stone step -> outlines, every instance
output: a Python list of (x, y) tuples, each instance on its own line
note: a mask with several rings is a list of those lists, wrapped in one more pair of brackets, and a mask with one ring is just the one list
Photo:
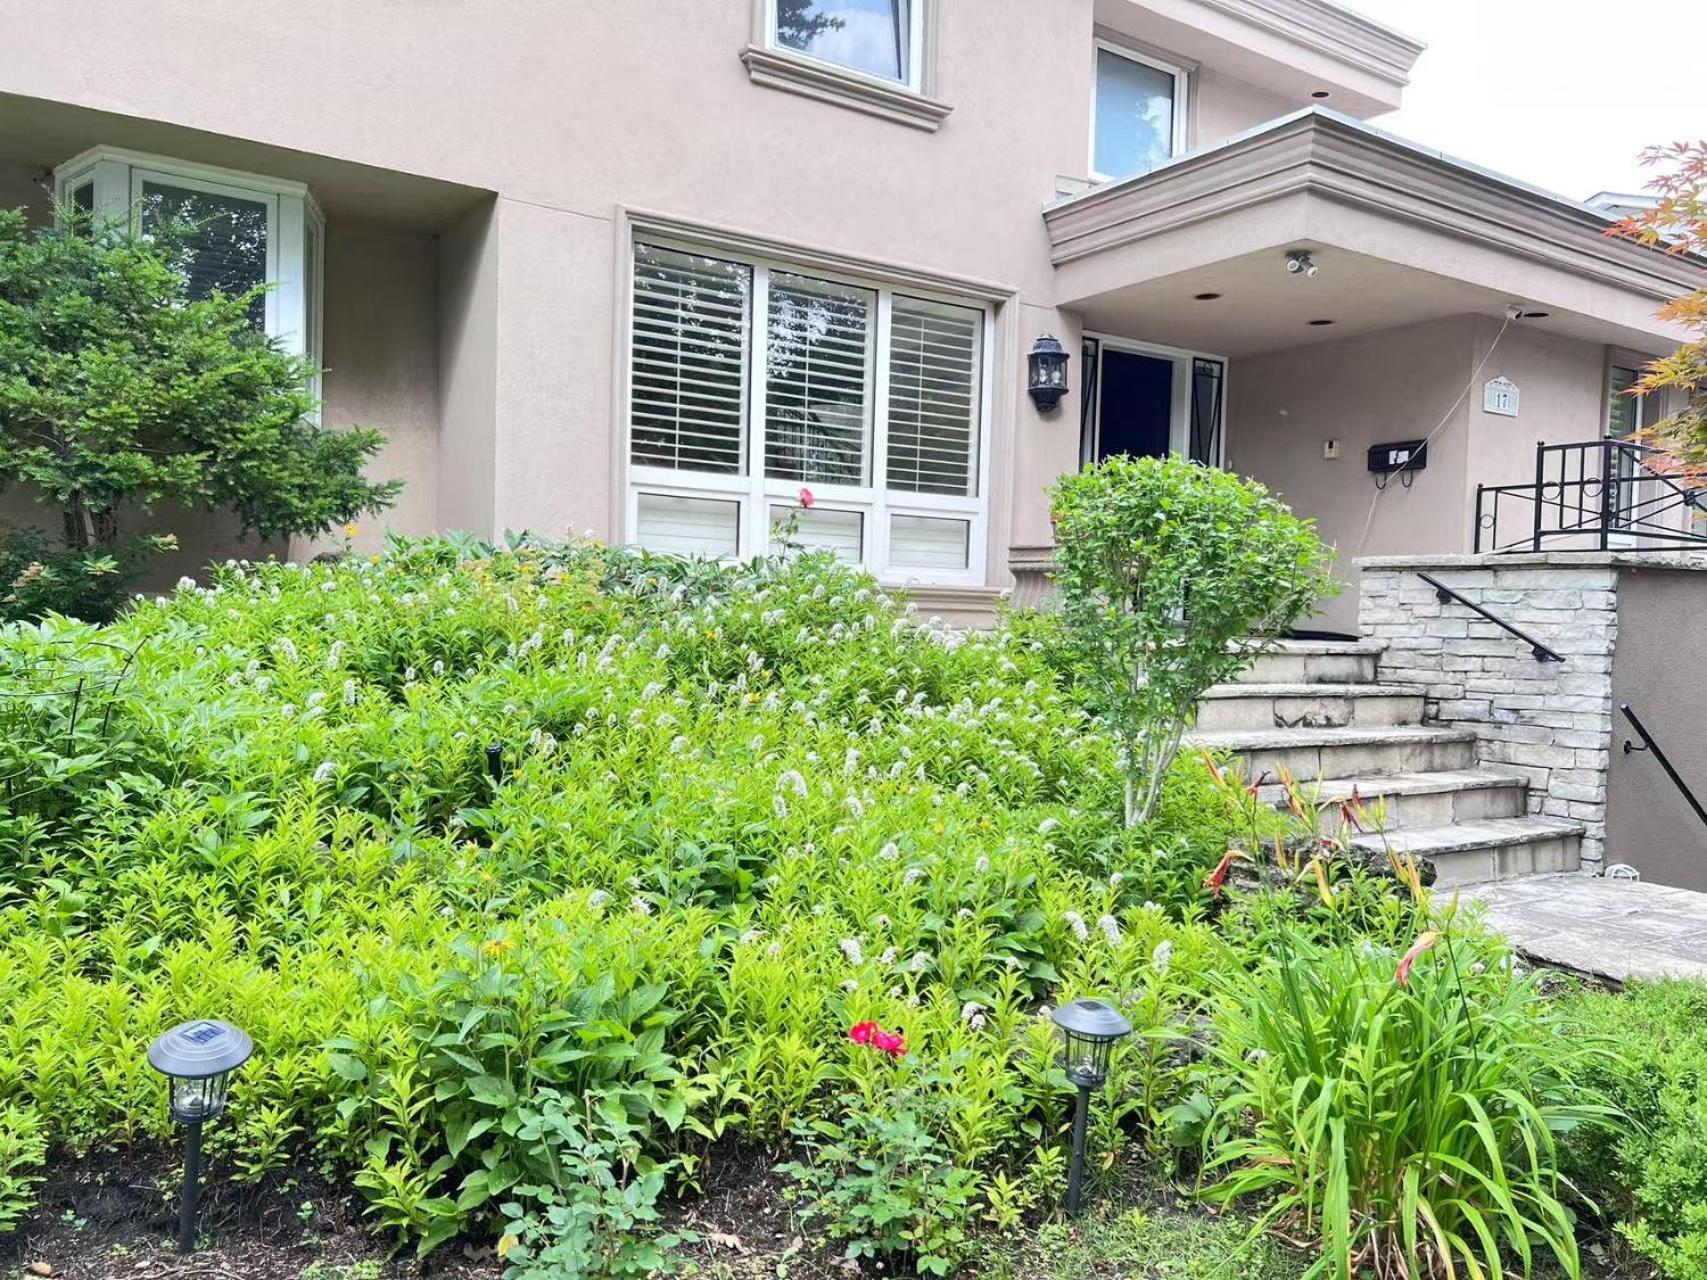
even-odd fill
[[(1524, 776), (1477, 769), (1366, 776), (1334, 780), (1302, 788), (1305, 805), (1315, 804), (1320, 812), (1319, 828), (1323, 834), (1338, 834), (1343, 823), (1339, 805), (1356, 793), (1373, 823), (1386, 830), (1412, 829), (1525, 815), (1528, 783)], [(1282, 786), (1272, 783), (1259, 791), (1260, 798), (1279, 807), (1286, 803)]]
[(1266, 684), (1371, 683), (1376, 679), (1377, 660), (1386, 646), (1380, 641), (1322, 641), (1282, 640), (1256, 658), (1252, 666), (1237, 678), (1240, 683)]
[(1353, 837), (1350, 843), (1360, 850), (1379, 853), (1385, 849), (1430, 859), (1437, 868), (1436, 888), (1578, 869), (1582, 826), (1552, 817), (1533, 815), (1488, 819)]
[(1308, 727), (1358, 727), (1420, 723), (1423, 714), (1425, 690), (1419, 686), (1392, 684), (1335, 684), (1323, 683), (1259, 684), (1242, 682), (1215, 686), (1205, 692), (1197, 710), (1196, 728), (1204, 733)]
[(1185, 740), (1188, 747), (1229, 752), (1242, 758), (1246, 776), (1253, 779), (1264, 773), (1276, 778), (1283, 767), (1306, 786), (1320, 779), (1352, 779), (1366, 776), (1467, 769), (1472, 767), (1477, 735), (1471, 730), (1415, 725), (1376, 726), (1372, 727), (1271, 729), (1261, 731), (1193, 732)]

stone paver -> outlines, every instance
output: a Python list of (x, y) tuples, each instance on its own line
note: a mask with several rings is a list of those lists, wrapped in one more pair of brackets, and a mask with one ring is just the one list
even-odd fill
[(1484, 905), (1486, 924), (1506, 935), (1522, 953), (1542, 963), (1616, 981), (1632, 978), (1684, 977), (1707, 978), (1707, 894), (1650, 883), (1603, 879), (1570, 872), (1478, 885), (1466, 891)]

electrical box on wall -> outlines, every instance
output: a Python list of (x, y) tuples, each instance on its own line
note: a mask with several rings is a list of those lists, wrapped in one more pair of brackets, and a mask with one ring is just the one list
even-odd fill
[(1379, 476), (1389, 475), (1402, 470), (1408, 473), (1423, 470), (1427, 464), (1427, 442), (1423, 439), (1371, 445), (1368, 451), (1368, 470)]

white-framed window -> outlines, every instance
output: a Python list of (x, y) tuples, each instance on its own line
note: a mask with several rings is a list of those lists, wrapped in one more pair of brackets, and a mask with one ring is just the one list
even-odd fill
[(653, 236), (641, 236), (633, 247), (628, 362), (628, 481), (626, 527), (630, 541), (660, 551), (743, 559), (775, 548), (779, 530), (793, 520), (793, 541), (871, 569), (887, 582), (983, 583), (991, 313), (986, 304)]
[(1115, 180), (1148, 172), (1185, 150), (1188, 74), (1185, 69), (1100, 38), (1092, 42), (1094, 59), (1090, 170), (1096, 180)]
[(235, 295), (262, 283), (273, 286), (256, 303), (252, 314), (255, 325), (292, 353), (309, 357), (318, 368), (321, 357), (321, 287), (324, 220), (304, 184), (113, 148), (95, 148), (61, 165), (55, 171), (56, 197), (101, 221), (131, 218), (143, 233), (168, 219), (194, 224), (198, 229), (187, 245), (182, 265), (193, 297), (209, 296), (215, 290)]
[(841, 68), (918, 91), (921, 87), (923, 12), (927, 0), (766, 0), (766, 44), (771, 48), (800, 54)]

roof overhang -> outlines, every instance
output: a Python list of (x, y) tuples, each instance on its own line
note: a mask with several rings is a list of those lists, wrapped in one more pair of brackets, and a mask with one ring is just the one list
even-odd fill
[(1414, 63), (1425, 48), (1421, 42), (1327, 0), (1096, 0), (1095, 11), (1098, 23), (1298, 102), (1318, 91), (1328, 91), (1336, 107), (1355, 115), (1370, 115), (1396, 109)]
[[(1184, 325), (1224, 325), (1241, 335), (1236, 341), (1180, 343), (1228, 353), (1269, 349), (1468, 310), (1500, 316), (1508, 305), (1549, 312), (1547, 327), (1583, 339), (1660, 353), (1688, 336), (1682, 327), (1656, 318), (1661, 303), (1707, 285), (1707, 262), (1606, 235), (1611, 220), (1602, 212), (1413, 144), (1332, 111), (1311, 107), (1175, 160), (1145, 175), (1102, 186), (1048, 207), (1044, 214), (1056, 270), (1056, 303), (1088, 313), (1087, 325), (1107, 328), (1121, 314), (1176, 315)], [(1294, 310), (1333, 304), (1355, 311), (1352, 322), (1300, 335)], [(1311, 248), (1321, 268), (1318, 280), (1285, 276), (1284, 250)], [(1199, 292), (1218, 292), (1216, 319), (1190, 300)]]

